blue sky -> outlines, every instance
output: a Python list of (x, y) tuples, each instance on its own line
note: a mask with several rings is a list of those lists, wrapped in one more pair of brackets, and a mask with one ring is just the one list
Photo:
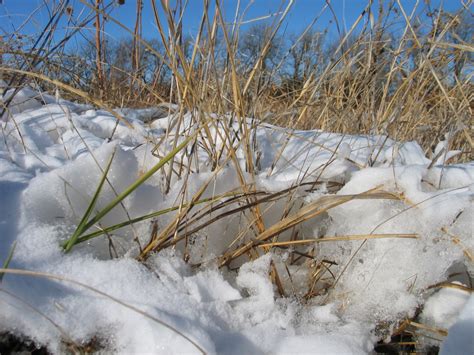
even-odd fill
[[(37, 0), (4, 0), (0, 8), (0, 30), (3, 35), (11, 33), (14, 28), (18, 28), (23, 24), (22, 33), (36, 35), (48, 21), (48, 10), (44, 3), (51, 3), (51, 1)], [(326, 0), (296, 0), (283, 28), (286, 33), (294, 33), (301, 32), (318, 15), (325, 5)], [(331, 4), (340, 26), (341, 30), (350, 28), (367, 4), (369, 0), (332, 0)], [(243, 19), (246, 21), (277, 13), (282, 4), (286, 5), (287, 1), (271, 0), (241, 0), (241, 9), (245, 9), (250, 2), (251, 4)], [(196, 32), (199, 23), (203, 5), (201, 0), (188, 0), (188, 6), (184, 20), (184, 32), (191, 35)], [(112, 15), (129, 27), (134, 28), (136, 0), (125, 0), (125, 6), (115, 6), (112, 11)], [(145, 38), (152, 38), (156, 36), (157, 32), (149, 0), (143, 0), (144, 5), (143, 16), (143, 34)], [(315, 30), (322, 31), (328, 27), (331, 36), (337, 36), (336, 26), (333, 21), (334, 15), (327, 9), (321, 16), (314, 26)], [(461, 7), (461, 0), (431, 0), (431, 7), (435, 9), (441, 6), (448, 11), (455, 11)], [(223, 8), (227, 21), (233, 21), (237, 0), (223, 0)], [(125, 32), (112, 24), (108, 24), (106, 28), (107, 35), (112, 39), (119, 39), (126, 36)], [(79, 0), (71, 0), (75, 16), (83, 17), (89, 12)], [(416, 3), (416, 0), (400, 0), (407, 13), (411, 11)], [(374, 1), (373, 10), (376, 16), (378, 1)], [(419, 9), (426, 7), (425, 1), (420, 0)], [(64, 20), (60, 25), (64, 29), (68, 24)], [(111, 0), (105, 0), (106, 4)], [(160, 5), (160, 0), (156, 2)]]

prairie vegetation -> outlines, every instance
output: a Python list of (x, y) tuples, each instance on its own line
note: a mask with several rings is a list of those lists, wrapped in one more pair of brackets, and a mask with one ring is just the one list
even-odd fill
[[(285, 28), (295, 1), (283, 1), (278, 13), (250, 20), (238, 1), (230, 14), (220, 2), (203, 1), (198, 28), (190, 32), (185, 25), (188, 1), (137, 1), (131, 29), (117, 19), (123, 1), (48, 1), (48, 17), (36, 34), (22, 32), (22, 28), (2, 33), (0, 73), (4, 83), (0, 114), (6, 153), (21, 147), (25, 156), (32, 150), (16, 117), (22, 90), (28, 86), (39, 93), (35, 99), (46, 105), (60, 105), (61, 117), (53, 115), (56, 127), (44, 129), (66, 151), (67, 159), (60, 176), (41, 181), (53, 169), (46, 165), (25, 191), (26, 220), (38, 218), (43, 225), (53, 225), (64, 260), (76, 251), (103, 260), (131, 258), (158, 275), (157, 256), (176, 250), (181, 260), (197, 274), (210, 266), (225, 271), (228, 279), (253, 293), (248, 274), (259, 280), (253, 266), (268, 257), (268, 276), (275, 298), (296, 300), (301, 307), (335, 305), (338, 314), (373, 324), (372, 334), (379, 340), (397, 336), (388, 348), (408, 351), (433, 345), (425, 339), (434, 338), (436, 347), (446, 334), (445, 329), (421, 324), (424, 298), (435, 289), (458, 288), (472, 293), (472, 285), (457, 287), (450, 275), (451, 266), (471, 283), (473, 260), (467, 220), (472, 213), (470, 163), (473, 159), (473, 16), (470, 1), (461, 2), (457, 12), (447, 12), (424, 1), (406, 9), (403, 1), (369, 1), (354, 23), (343, 26), (329, 0), (315, 13), (314, 19), (301, 33), (289, 33)], [(173, 326), (93, 287), (87, 289), (178, 332), (202, 352), (199, 337), (182, 334), (190, 329)], [(76, 165), (61, 130), (70, 124), (89, 154)], [(85, 131), (107, 141), (120, 140), (128, 149), (89, 148)], [(143, 33), (143, 11), (153, 11), (156, 33)], [(1, 277), (23, 273), (8, 266), (15, 261), (15, 249), (12, 245)], [(95, 121), (89, 124), (82, 119), (88, 115), (92, 119), (106, 115), (115, 122), (110, 131)], [(315, 26), (323, 12), (334, 14), (331, 22), (324, 31)], [(465, 164), (468, 177), (459, 178), (449, 164)], [(74, 351), (81, 351), (73, 334), (61, 341)], [(148, 107), (156, 116), (133, 119)], [(399, 301), (393, 294), (402, 295), (397, 306), (385, 305), (386, 298)], [(66, 274), (54, 280), (70, 282), (73, 276)], [(450, 253), (441, 261), (433, 260), (447, 249)], [(120, 29), (123, 36), (109, 34), (109, 28)], [(41, 196), (46, 185), (54, 197)], [(49, 210), (65, 212), (59, 217), (47, 214)], [(75, 103), (92, 105), (74, 111)], [(32, 275), (54, 279), (54, 275), (36, 273)], [(123, 130), (134, 129), (140, 140)], [(398, 166), (407, 167), (405, 172), (396, 171)], [(90, 345), (90, 337), (81, 341)]]
[[(68, 2), (52, 2), (50, 12), (52, 17), (38, 38), (17, 31), (4, 34), (2, 43), (3, 65), (44, 75), (68, 86), (60, 88), (66, 97), (76, 98), (73, 89), (79, 89), (113, 107), (144, 107), (171, 102), (179, 104), (183, 112), (195, 110), (220, 114), (232, 112), (241, 118), (250, 117), (290, 128), (314, 129), (353, 134), (386, 134), (395, 140), (417, 140), (427, 152), (449, 131), (451, 148), (463, 150), (463, 159), (472, 158), (472, 38), (473, 16), (468, 2), (462, 2), (457, 13), (450, 13), (424, 2), (408, 9), (399, 1), (370, 1), (352, 26), (344, 30), (339, 17), (323, 31), (313, 29), (320, 13), (333, 11), (330, 2), (316, 12), (314, 20), (300, 33), (286, 33), (285, 20), (291, 11), (291, 4), (281, 4), (281, 11), (268, 19), (244, 21), (246, 8), (235, 8), (235, 16), (228, 13), (225, 19), (220, 7), (209, 1), (204, 1), (199, 29), (192, 33), (182, 27), (187, 8), (183, 2), (172, 3), (153, 1), (146, 9), (155, 13), (156, 33), (141, 33), (143, 2), (137, 1), (135, 28), (128, 28), (113, 17), (122, 9), (117, 3), (99, 0), (93, 5), (83, 0), (88, 15), (78, 14)], [(9, 75), (13, 86), (32, 80), (26, 73)], [(56, 32), (59, 21), (67, 21), (68, 26), (63, 38), (57, 38)], [(55, 91), (54, 83), (33, 78), (40, 87)], [(124, 36), (111, 35), (107, 32), (108, 24), (121, 29)]]

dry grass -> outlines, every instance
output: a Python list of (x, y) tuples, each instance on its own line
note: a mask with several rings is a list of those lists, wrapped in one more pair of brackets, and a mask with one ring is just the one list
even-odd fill
[[(206, 0), (198, 29), (191, 41), (183, 31), (182, 17), (187, 10), (179, 1), (174, 8), (166, 2), (151, 1), (160, 41), (146, 41), (141, 35), (141, 6), (137, 7), (135, 27), (130, 30), (116, 19), (109, 3), (97, 0), (94, 6), (85, 1), (81, 1), (92, 13), (69, 34), (61, 45), (53, 45), (52, 35), (40, 37), (36, 46), (26, 49), (17, 38), (26, 38), (20, 33), (10, 33), (2, 46), (5, 66), (27, 71), (42, 72), (50, 78), (67, 82), (76, 92), (56, 82), (44, 83), (44, 78), (35, 78), (45, 87), (60, 88), (76, 99), (80, 87), (90, 96), (79, 95), (82, 99), (99, 98), (104, 105), (143, 107), (166, 101), (177, 102), (184, 111), (224, 114), (231, 111), (240, 118), (251, 117), (291, 128), (315, 129), (354, 134), (384, 134), (401, 141), (416, 140), (428, 151), (449, 132), (450, 147), (463, 150), (462, 159), (469, 160), (473, 158), (472, 115), (473, 88), (472, 79), (472, 36), (467, 29), (473, 22), (469, 2), (456, 13), (437, 11), (421, 3), (408, 14), (401, 1), (375, 3), (371, 1), (346, 33), (341, 33), (341, 41), (324, 40), (324, 34), (316, 34), (308, 27), (291, 45), (284, 42), (280, 32), (292, 4), (291, 0), (273, 22), (264, 22), (265, 34), (254, 43), (252, 60), (245, 60), (242, 54), (247, 28), (236, 12), (234, 24), (228, 25), (220, 7)], [(92, 58), (88, 64), (84, 58), (57, 54), (63, 52), (65, 43), (90, 25), (95, 28), (94, 38), (84, 45), (84, 54)], [(130, 62), (109, 57), (121, 53), (113, 50), (112, 38), (107, 38), (107, 22), (119, 27), (133, 39), (122, 51), (130, 51)], [(58, 4), (53, 13), (52, 25), (69, 14)], [(25, 73), (10, 73), (14, 78), (10, 84), (20, 84), (25, 81)], [(298, 47), (299, 43), (314, 43), (317, 37), (318, 45)], [(301, 57), (298, 70), (293, 69), (297, 55)], [(305, 64), (310, 56), (318, 59)], [(73, 12), (68, 21), (75, 24)], [(277, 55), (275, 47), (284, 54)], [(125, 69), (126, 62), (133, 67)], [(330, 11), (327, 5), (322, 11)]]
[[(39, 36), (36, 46), (26, 49), (13, 43), (20, 33), (13, 34), (1, 47), (4, 59), (0, 71), (11, 87), (20, 87), (30, 81), (52, 91), (59, 88), (65, 97), (84, 100), (110, 112), (120, 120), (125, 119), (110, 108), (118, 106), (155, 106), (166, 101), (177, 103), (179, 107), (168, 133), (175, 130), (188, 136), (185, 144), (196, 145), (198, 141), (208, 154), (214, 176), (225, 166), (232, 166), (239, 180), (241, 189), (209, 199), (202, 198), (212, 179), (190, 198), (184, 189), (175, 207), (136, 219), (108, 229), (84, 234), (104, 216), (100, 215), (87, 220), (68, 246), (69, 251), (76, 244), (129, 224), (172, 212), (175, 216), (167, 226), (153, 231), (148, 244), (142, 247), (138, 259), (145, 262), (151, 253), (180, 244), (187, 245), (189, 237), (225, 217), (241, 214), (248, 225), (216, 260), (220, 266), (227, 266), (242, 256), (252, 259), (271, 250), (315, 241), (299, 238), (298, 229), (301, 224), (339, 205), (355, 199), (401, 199), (397, 196), (380, 190), (355, 195), (328, 195), (309, 204), (302, 204), (294, 192), (304, 184), (274, 193), (257, 191), (254, 179), (259, 169), (254, 153), (254, 132), (258, 122), (264, 121), (292, 129), (314, 129), (353, 134), (381, 134), (400, 141), (417, 140), (429, 156), (436, 144), (447, 135), (450, 149), (461, 149), (460, 160), (473, 160), (472, 106), (474, 91), (472, 79), (472, 38), (461, 38), (459, 34), (473, 16), (468, 3), (456, 13), (434, 12), (420, 7), (408, 14), (401, 1), (370, 3), (339, 41), (319, 45), (301, 54), (301, 58), (311, 56), (318, 59), (300, 72), (289, 74), (288, 67), (294, 64), (288, 54), (275, 59), (274, 66), (268, 63), (292, 5), (290, 0), (271, 25), (254, 53), (254, 60), (246, 63), (241, 55), (241, 43), (245, 28), (236, 11), (235, 22), (228, 25), (220, 7), (205, 1), (199, 27), (191, 42), (185, 40), (181, 20), (186, 10), (179, 1), (174, 9), (167, 1), (151, 1), (160, 47), (152, 45), (141, 36), (141, 11), (137, 11), (135, 28), (129, 29), (115, 18), (107, 3), (96, 0), (95, 5), (80, 0), (92, 13), (67, 36), (61, 48), (50, 37)], [(316, 263), (312, 255), (292, 248), (288, 265), (305, 263), (313, 275), (308, 281), (305, 300), (324, 293), (342, 276), (331, 274), (331, 261)], [(104, 40), (108, 22), (120, 27), (132, 37), (132, 68), (129, 72), (106, 56), (107, 49)], [(174, 155), (183, 148), (181, 137), (171, 137), (173, 152), (157, 169), (165, 178), (164, 192), (168, 192), (174, 175), (186, 181), (196, 158), (190, 153), (179, 159)], [(88, 48), (93, 60), (84, 69), (84, 59), (64, 54), (55, 55), (68, 41), (89, 25), (94, 27), (94, 38)], [(268, 227), (264, 220), (265, 209), (275, 201), (287, 201), (281, 221)], [(380, 238), (415, 238), (412, 234), (374, 234), (324, 238), (317, 241), (366, 240)], [(291, 294), (282, 284), (278, 268), (272, 266), (272, 277), (281, 296)], [(67, 11), (58, 4), (51, 18), (51, 29), (59, 17), (67, 16)], [(296, 48), (311, 32), (310, 26), (287, 51), (296, 55)], [(198, 131), (185, 130), (184, 115), (189, 112)], [(237, 133), (227, 123), (230, 115), (240, 125)], [(237, 159), (238, 148), (245, 152), (245, 168)], [(334, 193), (341, 187), (337, 182), (328, 182)], [(278, 240), (285, 231), (291, 234), (290, 240)], [(150, 70), (145, 54), (156, 60)], [(223, 150), (217, 151), (216, 139), (223, 142)], [(128, 195), (119, 193), (114, 206)], [(242, 243), (244, 235), (251, 235), (250, 241)], [(254, 124), (248, 124), (247, 117), (254, 117)], [(139, 179), (134, 186), (140, 185), (145, 179)], [(321, 10), (330, 12), (330, 5)], [(332, 275), (329, 287), (327, 274)], [(8, 111), (8, 100), (3, 107)]]

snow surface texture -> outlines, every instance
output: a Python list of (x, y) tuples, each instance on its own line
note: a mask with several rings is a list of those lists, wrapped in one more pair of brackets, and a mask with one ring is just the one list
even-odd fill
[(447, 338), (443, 343), (441, 349), (441, 354), (451, 354), (455, 355), (460, 354), (470, 354), (474, 353), (474, 340), (473, 336), (474, 332), (474, 295), (471, 295), (468, 302), (467, 302), (461, 312), (456, 323), (449, 328), (449, 333)]
[[(275, 192), (302, 183), (315, 181), (336, 182), (343, 185), (336, 195), (358, 194), (376, 188), (402, 196), (401, 200), (354, 200), (336, 207), (301, 225), (299, 238), (392, 233), (417, 234), (417, 239), (387, 239), (328, 242), (303, 247), (302, 252), (316, 247), (315, 261), (330, 260), (333, 286), (328, 293), (323, 290), (305, 304), (299, 301), (307, 291), (308, 268), (288, 263), (289, 253), (275, 251), (252, 261), (241, 259), (238, 273), (218, 268), (215, 258), (225, 250), (248, 222), (234, 215), (219, 221), (200, 231), (190, 249), (190, 263), (202, 263), (198, 270), (183, 261), (182, 246), (155, 254), (143, 264), (135, 260), (139, 251), (137, 241), (145, 245), (153, 224), (147, 220), (113, 233), (115, 259), (111, 259), (108, 239), (104, 236), (79, 245), (69, 254), (63, 254), (60, 243), (70, 237), (85, 211), (111, 155), (115, 152), (107, 182), (98, 200), (99, 209), (160, 160), (151, 151), (162, 138), (157, 154), (162, 156), (171, 150), (174, 116), (151, 120), (164, 110), (120, 110), (134, 129), (119, 121), (110, 113), (42, 94), (30, 88), (21, 90), (0, 122), (2, 129), (0, 144), (0, 262), (4, 262), (16, 242), (10, 267), (54, 274), (86, 285), (109, 295), (104, 295), (76, 284), (37, 277), (5, 274), (0, 289), (1, 308), (0, 329), (24, 334), (58, 354), (68, 341), (81, 344), (95, 337), (106, 350), (132, 353), (149, 352), (154, 353), (199, 352), (198, 348), (180, 334), (184, 334), (208, 353), (368, 353), (377, 339), (379, 324), (393, 324), (402, 317), (411, 316), (430, 294), (427, 287), (446, 280), (452, 265), (463, 264), (472, 275), (472, 262), (466, 257), (473, 249), (472, 229), (474, 185), (474, 163), (447, 165), (447, 160), (458, 153), (447, 150), (447, 141), (440, 142), (433, 153), (434, 162), (427, 157), (416, 142), (399, 143), (382, 136), (352, 136), (313, 131), (292, 131), (248, 120), (255, 133), (256, 186), (261, 190)], [(164, 175), (157, 173), (103, 219), (101, 228), (178, 204), (184, 184), (189, 198), (204, 184), (212, 180), (203, 197), (224, 193), (241, 186), (231, 163), (217, 174), (211, 172), (209, 141), (217, 153), (223, 149), (221, 126), (233, 120), (216, 118), (206, 140), (200, 136), (191, 168), (194, 172), (186, 179), (172, 178), (171, 191), (164, 193)], [(473, 299), (460, 291), (443, 289), (428, 298), (422, 318), (431, 327), (449, 328), (449, 336), (441, 349), (446, 353), (466, 353), (463, 349), (472, 349)], [(268, 274), (273, 263), (281, 275), (292, 275), (281, 280), (285, 290), (294, 290), (294, 297), (279, 298)], [(286, 208), (285, 200), (269, 205), (263, 213), (266, 227), (280, 221)], [(331, 193), (324, 183), (311, 192), (295, 190), (300, 203), (309, 204)], [(173, 213), (155, 219), (156, 226), (163, 227), (173, 220)], [(192, 114), (188, 113), (181, 129), (193, 128)], [(236, 157), (245, 168), (243, 149), (238, 148)], [(184, 151), (176, 159), (186, 159), (190, 151)], [(230, 127), (237, 132), (240, 126), (234, 121)], [(178, 332), (159, 323), (167, 323)]]

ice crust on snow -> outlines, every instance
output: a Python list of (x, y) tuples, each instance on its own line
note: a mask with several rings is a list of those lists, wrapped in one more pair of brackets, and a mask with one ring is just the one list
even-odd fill
[[(307, 291), (309, 271), (299, 265), (288, 265), (292, 278), (281, 279), (286, 290), (297, 289), (295, 297), (279, 298), (269, 275), (273, 264), (281, 275), (287, 275), (285, 261), (290, 256), (276, 250), (252, 261), (241, 257), (238, 273), (217, 268), (215, 257), (223, 252), (249, 222), (241, 216), (232, 215), (205, 228), (195, 235), (187, 250), (191, 264), (202, 263), (202, 268), (195, 269), (183, 261), (183, 245), (153, 255), (144, 265), (133, 259), (149, 238), (153, 223), (148, 220), (114, 231), (112, 238), (119, 258), (111, 260), (109, 239), (101, 237), (79, 245), (69, 254), (63, 254), (59, 244), (70, 236), (87, 208), (110, 157), (114, 154), (107, 181), (98, 201), (99, 210), (155, 164), (172, 148), (172, 140), (176, 134), (174, 115), (148, 122), (165, 111), (156, 109), (118, 110), (135, 129), (131, 129), (109, 113), (66, 101), (28, 88), (20, 91), (2, 118), (2, 139), (0, 143), (0, 263), (5, 260), (15, 242), (16, 246), (10, 267), (51, 273), (86, 284), (148, 314), (148, 318), (107, 297), (75, 284), (25, 276), (5, 275), (2, 283), (0, 329), (24, 334), (58, 354), (63, 350), (62, 340), (85, 342), (96, 336), (108, 351), (136, 353), (145, 352), (159, 353), (198, 352), (197, 348), (182, 336), (152, 319), (159, 319), (193, 340), (208, 353), (367, 353), (372, 349), (379, 323), (394, 325), (399, 318), (412, 315), (424, 302), (428, 287), (446, 279), (449, 268), (456, 263), (463, 263), (472, 274), (473, 268), (465, 253), (474, 249), (472, 234), (474, 183), (474, 163), (445, 164), (458, 153), (449, 151), (448, 140), (441, 142), (429, 159), (416, 142), (396, 142), (381, 136), (353, 136), (314, 131), (289, 130), (248, 119), (247, 124), (255, 130), (254, 157), (258, 167), (254, 183), (260, 191), (276, 192), (300, 183), (323, 182), (316, 191), (308, 192), (302, 187), (295, 190), (295, 199), (303, 205), (330, 194), (328, 184), (335, 182), (343, 185), (336, 195), (358, 194), (373, 189), (382, 189), (401, 198), (391, 200), (354, 200), (335, 207), (301, 225), (300, 238), (391, 233), (416, 234), (418, 239), (397, 238), (320, 243), (298, 249), (304, 253), (315, 246), (315, 261), (330, 260), (332, 273), (338, 278), (335, 286), (305, 304), (299, 301)], [(218, 152), (224, 147), (219, 130), (226, 125), (237, 133), (240, 125), (230, 116), (222, 118), (215, 117), (216, 124), (201, 136), (191, 174), (185, 180), (173, 175), (170, 192), (163, 192), (163, 174), (157, 173), (109, 213), (100, 223), (102, 228), (178, 204), (185, 186), (188, 201), (203, 185), (208, 183), (203, 199), (230, 191), (240, 186), (239, 178), (231, 164), (216, 173), (211, 171), (209, 151), (199, 147), (210, 146)], [(443, 289), (428, 299), (421, 318), (428, 324), (451, 329), (442, 351), (454, 354), (466, 328), (472, 327), (472, 297), (456, 289)], [(266, 227), (281, 221), (286, 210), (286, 201), (281, 200), (261, 208)], [(171, 212), (152, 221), (161, 229), (174, 219)], [(187, 113), (181, 130), (195, 128), (194, 113)], [(245, 151), (240, 146), (236, 151), (239, 162), (245, 170)], [(252, 239), (252, 233), (248, 230), (241, 235), (244, 242)], [(154, 145), (164, 136), (165, 140), (153, 156)], [(186, 161), (189, 151), (182, 151), (177, 158)], [(469, 340), (463, 339), (463, 349), (468, 349)], [(254, 179), (248, 174), (243, 174), (248, 183)]]

